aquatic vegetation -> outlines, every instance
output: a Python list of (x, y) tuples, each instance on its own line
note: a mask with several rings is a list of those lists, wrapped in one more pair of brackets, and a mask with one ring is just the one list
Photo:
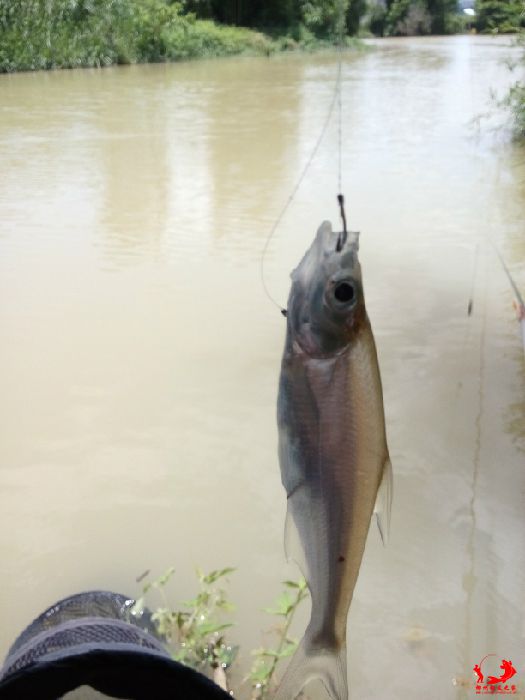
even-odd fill
[[(152, 619), (156, 626), (159, 636), (163, 638), (175, 659), (213, 678), (222, 688), (230, 690), (229, 670), (236, 660), (240, 648), (227, 640), (226, 631), (234, 625), (229, 617), (236, 607), (229, 601), (224, 585), (229, 575), (236, 570), (230, 567), (206, 573), (197, 568), (198, 591), (195, 597), (175, 607), (170, 603), (167, 587), (176, 570), (172, 567), (159, 577), (144, 584), (141, 595), (130, 609), (130, 614), (138, 618), (142, 615), (147, 603), (149, 609), (153, 611)], [(253, 700), (266, 700), (275, 688), (275, 674), (280, 660), (289, 657), (295, 650), (298, 643), (289, 636), (289, 629), (295, 613), (301, 603), (308, 595), (306, 583), (302, 578), (299, 582), (284, 581), (284, 590), (272, 607), (266, 609), (267, 613), (280, 617), (280, 624), (272, 628), (272, 634), (276, 639), (272, 647), (262, 647), (253, 651), (254, 662), (245, 682), (250, 682)]]

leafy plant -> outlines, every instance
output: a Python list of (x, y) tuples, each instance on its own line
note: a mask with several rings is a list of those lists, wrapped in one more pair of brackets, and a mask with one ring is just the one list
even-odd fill
[(519, 27), (524, 25), (523, 3), (522, 0), (476, 0), (477, 25), (477, 29), (482, 32), (491, 33), (512, 33), (518, 31)]
[(276, 639), (273, 647), (269, 648), (262, 647), (251, 652), (256, 658), (249, 675), (252, 684), (253, 700), (265, 700), (274, 689), (275, 679), (275, 674), (279, 661), (292, 655), (297, 647), (297, 641), (289, 636), (289, 630), (296, 611), (304, 599), (308, 597), (308, 590), (304, 578), (297, 582), (287, 581), (283, 582), (285, 588), (273, 607), (264, 609), (269, 613), (282, 618), (281, 624), (273, 630)]
[(172, 653), (173, 658), (212, 677), (222, 687), (227, 689), (226, 671), (232, 664), (237, 652), (237, 648), (228, 644), (224, 637), (224, 631), (232, 626), (231, 622), (224, 620), (224, 614), (235, 609), (227, 599), (225, 590), (217, 584), (225, 579), (235, 569), (227, 568), (205, 574), (197, 568), (199, 590), (195, 598), (183, 602), (179, 608), (172, 608), (165, 588), (175, 573), (173, 566), (157, 579), (144, 585), (142, 595), (131, 608), (131, 614), (139, 617), (143, 614), (146, 596), (153, 591), (157, 591), (161, 604), (153, 612), (152, 619), (160, 636), (165, 640)]
[(301, 5), (301, 12), (304, 24), (313, 34), (319, 37), (328, 37), (335, 38), (346, 35), (346, 14), (349, 8), (349, 0), (302, 0)]
[(525, 139), (525, 83), (520, 82), (516, 82), (510, 89), (508, 94), (504, 100), (503, 105), (510, 108), (512, 116), (514, 132), (518, 140), (522, 140)]
[[(224, 586), (228, 576), (234, 572), (234, 568), (226, 568), (205, 573), (197, 569), (199, 588), (195, 598), (182, 602), (177, 608), (171, 605), (167, 592), (167, 586), (176, 571), (171, 567), (160, 577), (144, 584), (141, 595), (130, 609), (130, 614), (139, 618), (146, 612), (146, 600), (157, 596), (157, 608), (153, 600), (148, 607), (153, 610), (152, 619), (159, 635), (166, 643), (174, 659), (211, 677), (225, 690), (229, 690), (230, 681), (228, 673), (237, 656), (238, 648), (227, 640), (225, 634), (234, 625), (226, 616), (234, 610), (234, 606), (229, 602)], [(289, 629), (294, 615), (300, 604), (308, 595), (306, 583), (303, 578), (298, 582), (284, 581), (284, 590), (272, 607), (265, 610), (279, 618), (279, 624), (272, 629), (274, 644), (270, 647), (262, 647), (252, 652), (255, 659), (249, 674), (244, 682), (250, 682), (253, 700), (264, 700), (270, 697), (275, 685), (275, 673), (280, 661), (294, 652), (298, 642), (289, 636)]]
[(185, 9), (181, 3), (155, 0), (0, 0), (0, 72), (86, 66), (101, 66), (119, 63), (170, 61), (209, 55), (219, 56), (243, 53), (266, 54), (278, 47), (269, 37), (244, 28), (219, 26), (212, 21), (201, 21), (192, 13), (185, 14)]
[[(503, 107), (509, 110), (512, 120), (513, 131), (517, 140), (525, 141), (525, 28), (519, 34), (516, 41), (517, 45), (521, 47), (521, 55), (518, 60), (510, 62), (508, 66), (510, 70), (521, 72), (521, 78), (515, 81), (504, 98), (498, 103)], [(525, 21), (525, 0), (523, 0), (523, 17)]]

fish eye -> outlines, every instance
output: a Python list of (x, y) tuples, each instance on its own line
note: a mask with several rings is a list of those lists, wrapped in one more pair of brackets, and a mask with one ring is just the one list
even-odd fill
[(347, 303), (353, 301), (355, 296), (355, 291), (353, 285), (347, 281), (341, 281), (335, 285), (334, 292), (334, 296), (336, 300), (342, 303)]

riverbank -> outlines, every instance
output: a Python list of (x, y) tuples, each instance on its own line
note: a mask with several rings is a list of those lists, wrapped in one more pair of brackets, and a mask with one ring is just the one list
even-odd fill
[[(82, 67), (98, 67), (120, 64), (175, 61), (203, 57), (215, 57), (246, 54), (255, 55), (268, 55), (282, 50), (309, 49), (332, 45), (330, 41), (318, 39), (307, 29), (293, 35), (279, 32), (270, 35), (253, 29), (219, 24), (211, 20), (199, 19), (193, 14), (183, 14), (178, 4), (169, 5), (161, 0), (115, 0), (111, 3), (94, 1), (74, 4), (59, 1), (45, 5), (39, 0), (28, 0), (15, 9), (7, 2), (0, 0), (0, 72), (9, 72)], [(348, 38), (347, 43), (356, 46), (361, 43), (356, 39)]]
[[(450, 9), (441, 11), (428, 0), (421, 4), (413, 0), (402, 3), (395, 2), (387, 9), (377, 6), (374, 11), (362, 0), (341, 0), (341, 14), (329, 0), (318, 0), (302, 4), (296, 0), (286, 3), (269, 2), (262, 8), (216, 3), (210, 0), (78, 0), (0, 0), (0, 73), (33, 70), (82, 67), (99, 67), (117, 64), (167, 62), (204, 57), (215, 57), (245, 54), (266, 55), (285, 50), (332, 48), (336, 37), (345, 35), (348, 46), (363, 46), (355, 35), (393, 36), (461, 33), (469, 27), (464, 15)], [(521, 21), (519, 13), (503, 14), (484, 8), (477, 23), (479, 31), (503, 31), (516, 30)]]
[(4, 17), (4, 28), (0, 50), (0, 72), (81, 67), (96, 67), (118, 64), (170, 61), (192, 58), (199, 56), (220, 56), (244, 53), (264, 54), (274, 50), (275, 42), (258, 32), (236, 27), (221, 27), (213, 22), (181, 15), (177, 6), (153, 0), (147, 3), (117, 1), (112, 3), (94, 3), (81, 9), (55, 5), (42, 12), (37, 2), (27, 2), (16, 15)]

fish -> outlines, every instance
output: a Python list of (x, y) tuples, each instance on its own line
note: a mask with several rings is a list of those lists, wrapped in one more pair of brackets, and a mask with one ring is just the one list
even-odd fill
[(320, 679), (331, 700), (348, 700), (346, 634), (347, 616), (358, 576), (372, 516), (375, 512), (383, 543), (388, 537), (393, 487), (392, 468), (387, 444), (381, 379), (375, 342), (365, 305), (361, 268), (358, 257), (359, 233), (335, 233), (329, 220), (320, 225), (312, 244), (291, 276), (292, 283), (286, 311), (287, 327), (278, 391), (278, 449), (282, 483), (287, 495), (285, 546), (287, 558), (297, 562), (306, 580), (311, 596), (311, 616), (308, 626), (276, 692), (275, 700), (293, 700), (310, 680)]

